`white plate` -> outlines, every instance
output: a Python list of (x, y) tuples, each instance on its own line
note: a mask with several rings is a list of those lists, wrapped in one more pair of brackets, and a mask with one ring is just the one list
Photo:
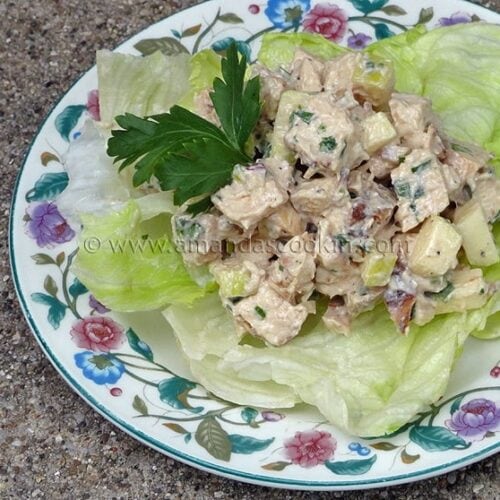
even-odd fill
[[(480, 460), (500, 449), (500, 437), (486, 427), (479, 440), (471, 441), (449, 423), (473, 411), (484, 414), (500, 403), (500, 388), (497, 383), (498, 343), (469, 340), (436, 415), (429, 413), (420, 423), (393, 437), (373, 440), (359, 440), (323, 423), (317, 412), (303, 407), (288, 411), (276, 412), (226, 405), (210, 399), (202, 388), (190, 382), (173, 340), (160, 317), (153, 314), (129, 316), (109, 313), (93, 302), (84, 288), (71, 275), (71, 260), (76, 247), (73, 231), (59, 214), (53, 200), (63, 188), (67, 179), (59, 160), (85, 119), (96, 110), (91, 92), (96, 86), (95, 67), (82, 77), (55, 106), (35, 137), (16, 184), (11, 215), (11, 261), (18, 294), (27, 320), (47, 356), (72, 388), (105, 417), (140, 441), (183, 462), (214, 473), (244, 481), (271, 486), (306, 489), (358, 489), (404, 483), (436, 475)], [(223, 51), (231, 37), (237, 40), (241, 49), (255, 55), (263, 32), (299, 29), (307, 18), (307, 25), (344, 44), (362, 45), (373, 39), (397, 33), (422, 21), (433, 26), (481, 19), (499, 23), (500, 15), (459, 0), (440, 1), (433, 9), (431, 1), (337, 0), (338, 7), (321, 11), (330, 21), (319, 25), (315, 20), (320, 8), (308, 0), (271, 0), (263, 2), (213, 0), (179, 13), (144, 30), (119, 47), (120, 52), (140, 53), (160, 48), (171, 51), (193, 51), (212, 46)], [(76, 346), (75, 339), (85, 339), (89, 327), (111, 330), (115, 341), (107, 354)], [(316, 451), (301, 465), (293, 461), (290, 449), (309, 445)]]

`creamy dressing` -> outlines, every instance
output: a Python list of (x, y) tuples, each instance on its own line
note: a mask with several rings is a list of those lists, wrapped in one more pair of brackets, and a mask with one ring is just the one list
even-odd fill
[[(383, 302), (399, 331), (406, 333), (412, 321), (423, 325), (439, 313), (481, 306), (495, 288), (485, 283), (480, 269), (471, 270), (447, 243), (440, 240), (422, 250), (416, 242), (422, 227), (435, 217), (446, 229), (451, 225), (456, 209), (473, 199), (480, 203), (487, 224), (500, 219), (500, 183), (488, 167), (489, 155), (477, 147), (450, 141), (441, 130), (428, 98), (393, 92), (394, 75), (388, 63), (352, 52), (325, 62), (299, 49), (290, 67), (275, 71), (256, 65), (252, 72), (261, 78), (262, 118), (255, 136), (260, 159), (250, 166), (235, 166), (232, 182), (212, 195), (213, 209), (195, 217), (185, 214), (174, 216), (174, 229), (181, 252), (188, 264), (208, 264), (220, 288), (219, 292), (241, 334), (251, 333), (271, 345), (281, 346), (299, 334), (308, 315), (316, 312), (315, 304), (321, 294), (329, 303), (322, 320), (331, 331), (348, 335), (353, 318)], [(449, 266), (432, 273), (417, 274), (410, 263), (432, 261), (441, 251), (451, 253), (441, 257)], [(199, 94), (195, 102), (199, 113), (215, 122), (208, 91)], [(196, 243), (200, 249), (189, 252), (187, 243)], [(439, 240), (439, 230), (432, 235)]]

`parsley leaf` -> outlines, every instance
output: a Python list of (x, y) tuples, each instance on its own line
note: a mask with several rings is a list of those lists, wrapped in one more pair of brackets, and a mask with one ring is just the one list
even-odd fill
[(217, 78), (214, 82), (214, 92), (210, 94), (223, 129), (180, 106), (173, 106), (168, 113), (142, 118), (129, 114), (116, 117), (116, 121), (122, 130), (114, 130), (108, 142), (108, 154), (121, 164), (119, 170), (135, 164), (134, 185), (138, 186), (150, 180), (154, 174), (163, 190), (174, 190), (174, 203), (180, 206), (195, 196), (204, 198), (189, 207), (194, 214), (207, 209), (210, 195), (231, 181), (234, 165), (251, 163), (251, 159), (245, 152), (245, 146), (260, 116), (260, 83), (258, 76), (245, 84), (247, 62), (245, 57), (239, 58), (235, 43), (227, 50), (227, 56), (222, 62), (223, 80)]
[(259, 118), (261, 109), (259, 97), (260, 93), (260, 81), (258, 77), (253, 78), (245, 84), (245, 76), (247, 68), (247, 61), (245, 55), (238, 61), (238, 52), (234, 43), (227, 52), (227, 56), (222, 61), (221, 66), (223, 79), (217, 78), (213, 82), (214, 92), (210, 96), (224, 131), (232, 145), (239, 150), (244, 150), (245, 145)]
[(234, 166), (248, 161), (247, 157), (227, 144), (223, 144), (213, 141), (204, 139), (184, 145), (182, 151), (170, 155), (167, 161), (157, 167), (155, 174), (163, 191), (174, 190), (174, 203), (179, 206), (192, 198), (209, 193), (213, 193), (223, 186), (231, 182)]

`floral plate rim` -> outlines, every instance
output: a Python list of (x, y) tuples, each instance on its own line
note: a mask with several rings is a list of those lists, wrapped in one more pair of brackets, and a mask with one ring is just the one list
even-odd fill
[[(94, 66), (81, 73), (62, 95), (53, 104), (39, 125), (27, 150), (14, 184), (12, 201), (10, 206), (8, 239), (10, 263), (16, 293), (24, 315), (36, 340), (51, 363), (69, 386), (88, 404), (102, 416), (132, 437), (142, 443), (181, 462), (207, 472), (214, 473), (227, 478), (265, 486), (304, 490), (354, 490), (396, 485), (426, 479), (473, 463), (493, 455), (500, 449), (500, 441), (469, 455), (416, 471), (403, 474), (398, 474), (385, 478), (381, 478), (323, 481), (309, 481), (300, 479), (280, 478), (251, 473), (220, 465), (213, 461), (201, 459), (153, 437), (128, 422), (86, 390), (58, 358), (50, 347), (32, 315), (21, 285), (14, 246), (14, 224), (20, 192), (20, 184), (35, 143), (60, 103), (81, 81)], [(145, 30), (161, 23), (175, 15), (197, 9), (203, 4), (210, 4), (213, 0), (206, 0), (199, 4), (178, 10), (174, 14), (165, 17), (134, 34), (122, 42), (117, 48), (118, 49)], [(451, 0), (457, 4), (473, 4), (478, 8), (491, 14), (491, 10), (467, 0)]]

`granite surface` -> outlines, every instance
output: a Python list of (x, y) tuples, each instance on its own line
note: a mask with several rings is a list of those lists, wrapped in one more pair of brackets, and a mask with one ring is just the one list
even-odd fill
[[(243, 484), (205, 473), (179, 463), (145, 447), (114, 427), (89, 407), (64, 383), (38, 347), (21, 313), (12, 284), (7, 255), (7, 229), (10, 200), (15, 178), (27, 148), (39, 124), (52, 105), (79, 75), (94, 64), (94, 49), (114, 47), (136, 32), (183, 7), (200, 2), (192, 0), (14, 0), (0, 0), (0, 268), (0, 498), (103, 498), (180, 498), (184, 499), (237, 498), (304, 499), (342, 497), (357, 499), (388, 498), (414, 499), (427, 497), (447, 499), (500, 498), (500, 461), (498, 455), (444, 476), (413, 484), (389, 489), (347, 493), (321, 493), (287, 492)], [(500, 10), (500, 0), (493, 0), (482, 4)]]

